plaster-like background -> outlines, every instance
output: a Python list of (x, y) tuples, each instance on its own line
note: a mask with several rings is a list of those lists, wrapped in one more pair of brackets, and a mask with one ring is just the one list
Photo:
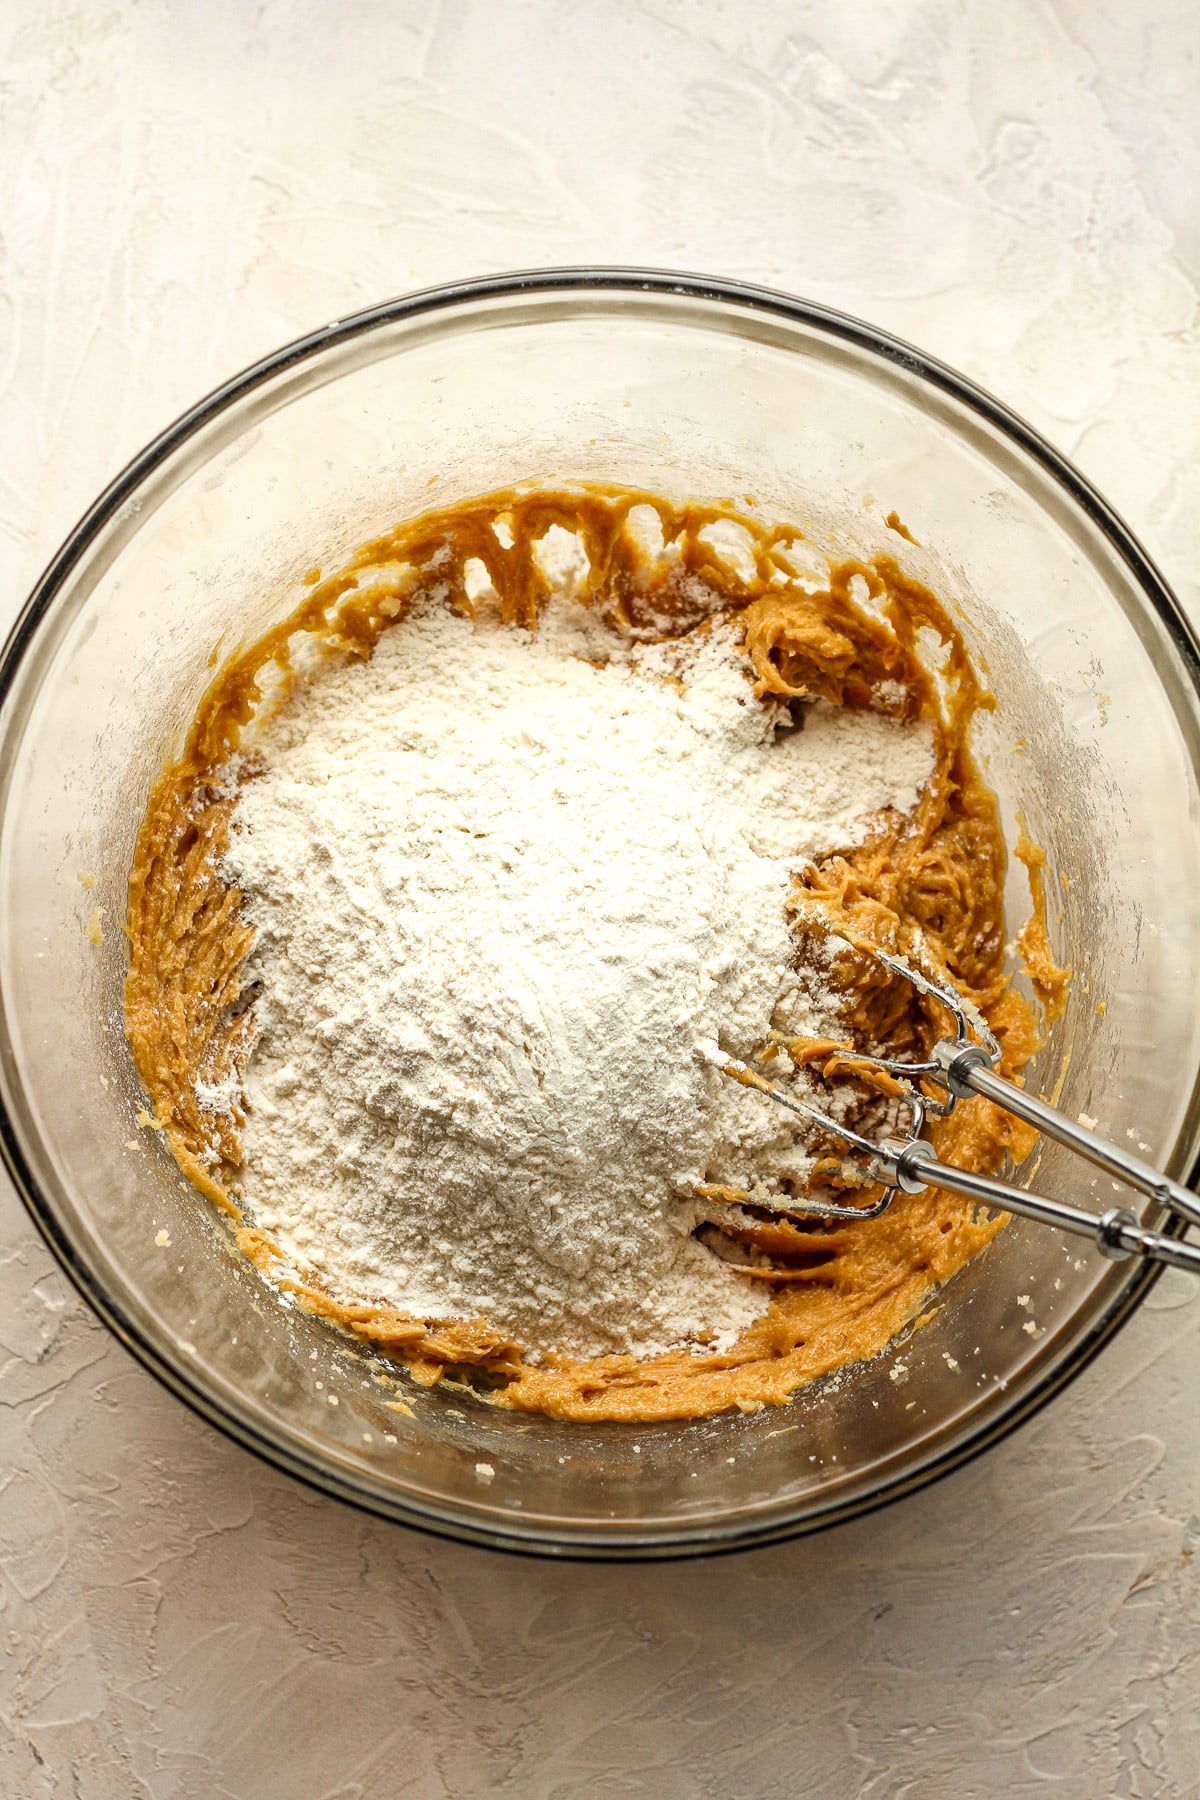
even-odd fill
[[(166, 419), (223, 376), (304, 328), (397, 291), (466, 273), (589, 258), (674, 264), (775, 282), (889, 326), (990, 385), (1081, 463), (1131, 521), (1194, 609), (1200, 489), (1198, 19), (1194, 0), (875, 0), (267, 0), (6, 0), (0, 16), (0, 604), (5, 623), (53, 547), (100, 485)], [(423, 1539), (320, 1500), (227, 1443), (157, 1388), (73, 1298), (6, 1187), (0, 1212), (0, 1794), (32, 1800), (345, 1800), (459, 1796), (847, 1797), (1188, 1796), (1200, 1792), (1200, 1424), (1192, 1375), (1200, 1349), (1200, 1295), (1174, 1276), (1095, 1367), (1031, 1427), (930, 1493), (820, 1539), (710, 1564), (631, 1568), (539, 1566)]]

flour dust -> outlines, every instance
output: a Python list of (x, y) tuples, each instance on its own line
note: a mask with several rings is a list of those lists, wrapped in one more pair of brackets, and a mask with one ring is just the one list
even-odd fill
[(245, 1209), (287, 1255), (344, 1300), (386, 1303), (423, 1319), (480, 1315), (512, 1332), (529, 1355), (650, 1354), (690, 1342), (729, 1342), (769, 1304), (770, 1285), (745, 1276), (692, 1233), (707, 1214), (697, 1181), (775, 1184), (812, 1166), (785, 1114), (720, 1075), (703, 1056), (706, 1041), (745, 1054), (775, 1025), (819, 1034), (837, 1021), (813, 971), (797, 972), (784, 907), (792, 873), (818, 854), (857, 844), (880, 808), (911, 809), (932, 765), (929, 729), (816, 702), (799, 730), (789, 709), (755, 699), (733, 627), (717, 626), (697, 645), (628, 646), (607, 633), (603, 653), (580, 605), (553, 608), (538, 635), (469, 623), (427, 598), (380, 640), (372, 658), (325, 668), (261, 734), (262, 773), (243, 783), (223, 873), (241, 887), (257, 939), (246, 978), (260, 982), (261, 1037), (247, 1075)]

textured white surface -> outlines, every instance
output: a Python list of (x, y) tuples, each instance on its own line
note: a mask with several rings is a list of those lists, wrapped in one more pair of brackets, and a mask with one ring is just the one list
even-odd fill
[[(375, 0), (114, 4), (8, 0), (1, 15), (0, 572), (6, 617), (72, 520), (129, 452), (215, 380), (304, 328), (399, 290), (463, 274), (555, 261), (639, 259), (769, 280), (890, 326), (990, 385), (1073, 455), (1130, 519), (1193, 608), (1200, 467), (1198, 32), (1194, 0), (1014, 0), (1004, 7), (790, 0)], [(1069, 1394), (1003, 1446), (930, 1492), (823, 1538), (715, 1563), (632, 1569), (540, 1566), (419, 1538), (318, 1499), (225, 1442), (157, 1388), (75, 1301), (6, 1189), (0, 1208), (0, 1794), (122, 1800), (618, 1795), (897, 1800), (902, 1796), (1190, 1797), (1200, 1789), (1199, 1424), (1191, 1375), (1200, 1349), (1200, 1296), (1176, 1275)]]

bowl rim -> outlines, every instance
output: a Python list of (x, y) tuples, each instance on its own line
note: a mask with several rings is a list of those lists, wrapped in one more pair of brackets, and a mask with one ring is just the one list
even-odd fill
[[(634, 266), (553, 266), (471, 278), (419, 289), (334, 320), (256, 360), (184, 411), (124, 466), (75, 524), (34, 585), (0, 649), (0, 717), (5, 711), (20, 669), (68, 576), (115, 514), (176, 450), (227, 409), (276, 377), (346, 342), (402, 320), (485, 301), (543, 294), (649, 294), (709, 302), (781, 317), (867, 351), (943, 392), (1015, 443), (1053, 479), (1105, 538), (1166, 630), (1183, 670), (1200, 702), (1200, 638), (1152, 558), (1114, 509), (1070, 461), (1021, 417), (968, 377), (899, 338), (840, 310), (778, 290), (728, 278)], [(871, 1490), (843, 1500), (807, 1501), (804, 1515), (775, 1513), (679, 1527), (574, 1526), (556, 1529), (538, 1518), (505, 1517), (378, 1490), (346, 1467), (325, 1466), (221, 1404), (191, 1370), (163, 1353), (119, 1300), (110, 1295), (70, 1239), (30, 1169), (0, 1089), (0, 1157), (36, 1227), (65, 1274), (126, 1349), (168, 1390), (236, 1443), (315, 1489), (378, 1516), (441, 1537), (510, 1552), (569, 1560), (668, 1560), (738, 1551), (806, 1535), (878, 1509), (939, 1479), (978, 1456), (1035, 1414), (1082, 1372), (1140, 1304), (1161, 1273), (1161, 1266), (1135, 1265), (1061, 1364), (1042, 1373), (1028, 1393), (1002, 1398), (994, 1414), (948, 1448), (924, 1451), (906, 1470), (887, 1475)], [(1186, 1176), (1189, 1186), (1200, 1172), (1200, 1153)]]

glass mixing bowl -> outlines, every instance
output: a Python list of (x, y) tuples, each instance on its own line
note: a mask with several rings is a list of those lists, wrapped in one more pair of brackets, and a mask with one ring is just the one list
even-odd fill
[[(125, 878), (148, 787), (188, 721), (218, 653), (290, 610), (312, 565), (328, 568), (377, 530), (428, 508), (524, 479), (604, 479), (686, 496), (755, 498), (760, 514), (798, 521), (816, 545), (865, 555), (885, 549), (951, 599), (1000, 700), (977, 738), (1013, 840), (1018, 814), (1047, 852), (1053, 941), (1075, 971), (1069, 1005), (1030, 1072), (1031, 1083), (1187, 1179), (1197, 1150), (1200, 1011), (1197, 644), (1164, 583), (1131, 535), (1086, 482), (1026, 425), (958, 375), (871, 328), (809, 303), (728, 282), (627, 270), (566, 270), (482, 280), (414, 295), (338, 322), (270, 356), (197, 405), (140, 455), (81, 520), (29, 600), (3, 655), (0, 771), (0, 1125), (7, 1164), (42, 1232), (90, 1303), (151, 1370), (214, 1424), (312, 1484), (400, 1521), (496, 1546), (573, 1556), (662, 1556), (760, 1543), (846, 1517), (918, 1486), (996, 1439), (1076, 1373), (1148, 1289), (1149, 1274), (1040, 1227), (1016, 1223), (942, 1292), (933, 1321), (877, 1361), (824, 1381), (779, 1410), (639, 1428), (575, 1426), (493, 1410), (446, 1384), (426, 1391), (273, 1296), (239, 1256), (217, 1214), (185, 1185), (154, 1133), (136, 1125), (141, 1098), (121, 1026)], [(1110, 1184), (1047, 1144), (1020, 1177), (1102, 1209)], [(1015, 866), (1007, 904), (1013, 927), (1029, 910), (1023, 870)], [(894, 508), (923, 548), (905, 543), (883, 521)]]

